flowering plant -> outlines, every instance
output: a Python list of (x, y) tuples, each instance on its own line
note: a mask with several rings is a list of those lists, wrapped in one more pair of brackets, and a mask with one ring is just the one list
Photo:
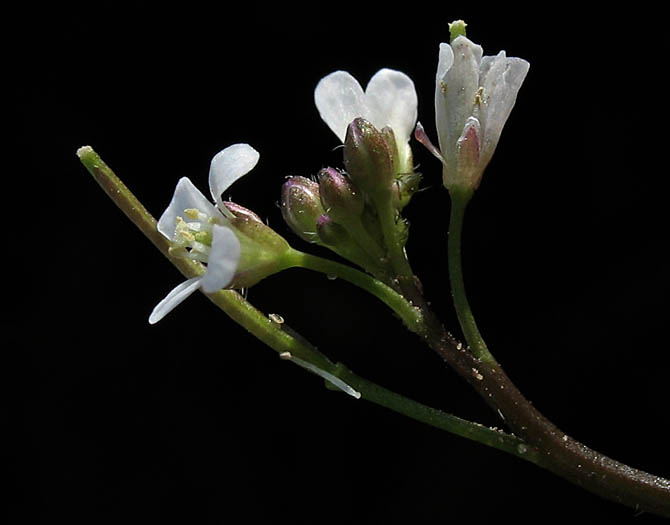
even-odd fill
[[(440, 44), (435, 87), (435, 116), (439, 147), (434, 146), (418, 120), (418, 98), (413, 81), (406, 74), (383, 68), (371, 78), (365, 90), (348, 72), (336, 71), (317, 82), (314, 97), (318, 112), (343, 145), (343, 166), (321, 168), (316, 179), (288, 176), (281, 189), (281, 214), (299, 239), (330, 249), (346, 263), (300, 251), (248, 209), (222, 199), (222, 195), (234, 181), (249, 173), (260, 157), (252, 147), (242, 143), (224, 148), (212, 161), (209, 183), (214, 204), (204, 197), (187, 178), (181, 180), (166, 211), (157, 223), (90, 146), (77, 151), (82, 162), (114, 200), (187, 279), (155, 307), (148, 321), (155, 323), (198, 288), (233, 319), (288, 360), (324, 379), (328, 385), (359, 399), (365, 399), (437, 427), (500, 450), (537, 465), (606, 498), (666, 516), (670, 514), (670, 481), (610, 460), (561, 431), (528, 402), (501, 367), (479, 331), (466, 294), (461, 265), (461, 233), (466, 207), (481, 183), (530, 66), (527, 61), (500, 53), (487, 57), (480, 46), (467, 39), (462, 21), (451, 25), (451, 42)], [(501, 418), (509, 432), (487, 428), (421, 404), (365, 380), (287, 327), (279, 315), (264, 315), (250, 304), (241, 291), (280, 271), (297, 266), (351, 282), (381, 301), (415, 334), (473, 387)], [(443, 182), (451, 197), (448, 251), (449, 281), (464, 341), (457, 340), (431, 308), (421, 283), (410, 264), (407, 251), (409, 224), (402, 214), (417, 192), (424, 175), (415, 170), (412, 135), (438, 158)]]

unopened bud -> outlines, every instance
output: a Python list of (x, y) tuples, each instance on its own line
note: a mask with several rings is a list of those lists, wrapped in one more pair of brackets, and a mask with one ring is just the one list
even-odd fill
[(412, 155), (412, 151), (408, 144), (398, 144), (396, 140), (395, 134), (392, 128), (387, 126), (387, 127), (382, 128), (381, 132), (387, 144), (389, 149), (392, 153), (393, 165), (393, 170), (396, 176), (400, 173), (410, 172), (413, 168)]
[(307, 178), (299, 176), (295, 176), (287, 179), (282, 187), (281, 198), (281, 210), (283, 218), (290, 228), (302, 239), (313, 243), (318, 241), (317, 234), (317, 219), (326, 212), (321, 203), (319, 185), (315, 182)]
[(348, 126), (344, 146), (344, 165), (352, 181), (360, 188), (369, 194), (389, 191), (394, 178), (393, 152), (383, 133), (375, 128), (371, 123), (362, 118), (357, 118)]
[(356, 187), (347, 176), (332, 168), (326, 168), (318, 174), (320, 198), (321, 202), (329, 217), (338, 222), (345, 224), (353, 219), (357, 221), (364, 209), (365, 203), (364, 195)]

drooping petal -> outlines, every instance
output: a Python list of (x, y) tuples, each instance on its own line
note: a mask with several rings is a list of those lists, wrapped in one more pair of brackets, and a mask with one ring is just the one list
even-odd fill
[(315, 88), (314, 101), (322, 119), (342, 142), (344, 142), (348, 125), (356, 118), (360, 117), (370, 120), (371, 117), (364, 92), (357, 80), (346, 71), (336, 71), (321, 79)]
[(431, 153), (439, 160), (443, 163), (445, 163), (445, 160), (439, 148), (434, 145), (427, 134), (423, 126), (419, 121), (417, 123), (414, 135), (416, 140), (427, 148), (430, 153)]
[(372, 77), (367, 86), (365, 92), (368, 106), (370, 110), (370, 122), (379, 129), (389, 126), (393, 130), (397, 143), (403, 145), (408, 142), (417, 120), (417, 113), (418, 99), (413, 81), (404, 73), (389, 69), (381, 69)]
[(237, 180), (253, 169), (258, 162), (260, 155), (256, 150), (247, 144), (235, 144), (226, 148), (215, 155), (211, 162), (209, 176), (209, 185), (212, 196), (221, 211), (225, 214), (222, 198), (222, 194)]
[(201, 281), (202, 290), (206, 293), (211, 293), (225, 288), (231, 281), (235, 275), (241, 254), (241, 247), (238, 239), (231, 229), (225, 226), (215, 225), (213, 228), (213, 236), (211, 250), (209, 256), (207, 270)]
[(161, 216), (158, 222), (158, 231), (170, 240), (174, 240), (177, 216), (184, 218), (184, 210), (193, 208), (197, 209), (211, 217), (219, 216), (220, 215), (216, 209), (212, 204), (193, 184), (187, 177), (183, 177), (178, 182), (172, 199), (168, 207)]
[(149, 318), (149, 324), (155, 324), (160, 320), (199, 288), (201, 283), (201, 277), (196, 277), (185, 281), (176, 287), (161, 301), (157, 305), (152, 312)]
[(501, 51), (497, 56), (483, 57), (481, 65), (480, 83), (483, 88), (483, 109), (480, 114), (484, 133), (482, 148), (482, 162), (486, 164), (490, 159), (498, 142), (503, 128), (514, 106), (518, 92), (528, 72), (530, 66), (528, 62), (522, 59), (514, 57), (506, 57), (505, 52)]

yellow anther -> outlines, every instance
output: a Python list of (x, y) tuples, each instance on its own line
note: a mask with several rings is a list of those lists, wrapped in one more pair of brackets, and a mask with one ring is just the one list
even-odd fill
[(480, 105), (485, 102), (484, 101), (484, 87), (479, 87), (475, 95), (475, 101), (474, 99), (475, 104)]
[(198, 210), (194, 208), (189, 208), (191, 209), (185, 209), (184, 211), (184, 215), (188, 218), (192, 220), (195, 220), (199, 218), (200, 214), (199, 210)]

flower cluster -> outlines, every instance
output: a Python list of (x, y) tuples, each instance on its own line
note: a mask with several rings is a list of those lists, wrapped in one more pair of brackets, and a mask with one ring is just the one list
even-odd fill
[[(402, 72), (383, 68), (373, 76), (364, 91), (355, 78), (347, 72), (337, 71), (323, 78), (316, 87), (314, 97), (316, 106), (323, 120), (343, 144), (344, 171), (330, 167), (321, 170), (315, 180), (299, 176), (288, 178), (282, 189), (281, 209), (284, 219), (297, 235), (307, 241), (325, 246), (385, 281), (388, 262), (384, 237), (379, 220), (379, 209), (391, 204), (396, 215), (407, 203), (418, 187), (419, 177), (413, 170), (412, 151), (409, 143), (417, 118), (417, 97), (413, 81)], [(397, 223), (399, 229), (405, 228), (406, 224), (398, 218)]]
[[(418, 101), (413, 81), (405, 73), (383, 68), (372, 77), (364, 90), (356, 79), (346, 71), (337, 71), (324, 77), (315, 88), (314, 101), (323, 120), (344, 145), (344, 170), (329, 168), (321, 170), (315, 180), (304, 177), (289, 177), (282, 187), (281, 214), (293, 231), (304, 240), (326, 246), (384, 281), (388, 276), (388, 229), (382, 225), (390, 210), (393, 217), (393, 236), (403, 247), (407, 236), (407, 224), (399, 215), (418, 188), (421, 177), (414, 169), (410, 140), (412, 134), (442, 162), (445, 188), (472, 191), (479, 185), (484, 169), (490, 161), (529, 67), (528, 62), (518, 58), (508, 58), (503, 50), (494, 56), (483, 56), (482, 48), (465, 37), (463, 23), (452, 25), (452, 43), (440, 43), (435, 92), (435, 114), (439, 148), (432, 144), (421, 124), (417, 123)], [(149, 322), (155, 323), (197, 289), (210, 293), (226, 288), (247, 287), (288, 266), (283, 258), (291, 249), (284, 239), (268, 227), (252, 212), (236, 204), (222, 201), (222, 195), (232, 183), (250, 171), (258, 163), (259, 155), (250, 145), (236, 144), (221, 151), (212, 159), (209, 183), (213, 204), (186, 177), (179, 181), (172, 201), (158, 222), (158, 230), (172, 242), (171, 254), (196, 260), (208, 265), (203, 275), (180, 284), (154, 309)]]

